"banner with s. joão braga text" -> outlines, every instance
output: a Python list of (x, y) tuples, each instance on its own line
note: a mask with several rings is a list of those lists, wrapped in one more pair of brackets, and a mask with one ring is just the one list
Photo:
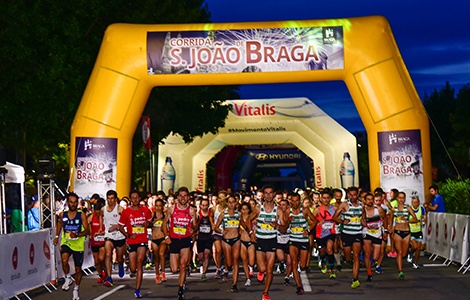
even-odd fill
[(174, 32), (147, 32), (147, 70), (149, 75), (170, 74), (230, 73), (251, 72), (279, 72), (344, 69), (344, 53), (343, 26), (302, 27), (288, 22), (285, 28), (269, 28), (233, 30), (182, 31)]
[(80, 197), (84, 199), (90, 199), (94, 193), (100, 194), (104, 199), (107, 191), (111, 189), (116, 191), (116, 175), (117, 147), (117, 138), (76, 137), (76, 158), (74, 166), (74, 192)]
[(378, 142), (380, 173), (380, 183), (385, 192), (389, 192), (393, 187), (406, 193), (406, 203), (411, 205), (411, 196), (418, 196), (422, 205), (424, 202), (424, 179), (423, 172), (421, 136), (420, 130), (404, 130), (400, 131), (378, 132)]

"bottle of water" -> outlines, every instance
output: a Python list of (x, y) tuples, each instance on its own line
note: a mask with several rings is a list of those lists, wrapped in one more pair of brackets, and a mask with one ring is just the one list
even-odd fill
[(345, 152), (343, 156), (343, 160), (340, 167), (341, 186), (345, 189), (349, 187), (354, 186), (354, 179), (355, 171), (354, 166), (351, 160), (350, 161), (350, 156), (349, 152)]
[(170, 156), (166, 157), (166, 162), (163, 168), (162, 167), (161, 182), (161, 190), (168, 194), (168, 189), (174, 189), (174, 185), (176, 172), (174, 167), (172, 164), (172, 160)]

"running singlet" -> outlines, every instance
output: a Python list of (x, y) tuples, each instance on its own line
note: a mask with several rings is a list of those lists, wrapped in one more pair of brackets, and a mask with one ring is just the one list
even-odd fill
[(309, 242), (309, 237), (303, 234), (305, 230), (309, 230), (308, 224), (308, 220), (304, 217), (302, 208), (301, 206), (299, 213), (297, 214), (290, 213), (290, 217), (293, 217), (293, 219), (290, 223), (289, 227), (290, 233), (289, 237), (290, 241), (295, 242), (304, 243)]
[(240, 220), (239, 216), (238, 211), (235, 210), (233, 216), (229, 215), (228, 208), (226, 208), (224, 212), (224, 218), (222, 224), (223, 222), (223, 228), (238, 228), (240, 223), (239, 220)]
[(155, 214), (153, 218), (152, 219), (153, 223), (154, 222), (152, 227), (155, 228), (161, 228), (161, 227), (163, 223), (164, 217), (164, 213), (160, 219), (157, 219), (156, 215)]
[(343, 230), (342, 232), (346, 234), (353, 235), (362, 234), (362, 210), (363, 210), (361, 201), (358, 201), (359, 206), (353, 206), (348, 198), (347, 202), (349, 207), (348, 211), (342, 213), (342, 216), (343, 214), (345, 220), (349, 220), (349, 222), (344, 224), (343, 225)]
[(91, 229), (91, 237), (90, 241), (92, 247), (99, 247), (103, 245), (104, 245), (105, 241), (104, 239), (104, 235), (94, 235), (101, 230), (104, 231), (104, 225), (103, 223), (100, 229), (100, 224), (99, 219), (94, 213), (92, 218), (91, 225), (90, 231)]
[(277, 237), (277, 229), (273, 227), (270, 223), (278, 221), (277, 220), (277, 206), (274, 206), (273, 211), (269, 213), (264, 210), (264, 205), (261, 205), (260, 209), (260, 213), (256, 223), (256, 237), (262, 239), (273, 239)]
[[(221, 212), (219, 211), (218, 206), (215, 207), (214, 218), (214, 224), (217, 224), (217, 222)], [(213, 231), (212, 234), (215, 235), (222, 236), (222, 234), (215, 231)], [(221, 223), (219, 227), (220, 230), (223, 231), (223, 224)]]
[(332, 218), (335, 212), (335, 207), (332, 205), (330, 205), (328, 210), (324, 210), (326, 209), (322, 206), (319, 206), (319, 215), (317, 216), (316, 217), (318, 221), (324, 221), (322, 224), (318, 223), (316, 227), (316, 237), (321, 239), (326, 237), (332, 234), (336, 234), (336, 228), (335, 223)]
[(176, 204), (172, 213), (170, 217), (170, 227), (169, 234), (170, 238), (184, 238), (191, 237), (192, 233), (190, 229), (192, 226), (192, 218), (190, 212), (191, 206), (188, 205), (185, 209), (180, 210)]
[[(118, 205), (115, 205), (115, 206), (111, 212), (108, 211), (106, 206), (104, 209), (103, 220), (105, 227), (105, 238), (113, 240), (121, 240), (125, 239), (125, 236), (121, 233), (117, 227), (120, 217), (119, 213), (118, 212)], [(112, 226), (116, 226), (116, 229), (110, 232), (109, 229)]]
[(410, 232), (413, 233), (421, 232), (422, 230), (421, 223), (424, 213), (424, 207), (420, 205), (419, 205), (417, 209), (416, 210), (412, 207), (413, 210), (417, 218), (418, 222), (414, 223), (409, 223), (410, 228)]
[(119, 225), (125, 226), (126, 230), (128, 234), (134, 234), (136, 238), (132, 239), (128, 238), (126, 241), (127, 245), (146, 243), (148, 242), (148, 238), (147, 229), (145, 225), (146, 221), (150, 222), (152, 218), (152, 215), (149, 209), (145, 206), (141, 206), (136, 210), (131, 207), (126, 208), (122, 213), (119, 221)]
[(79, 252), (83, 252), (85, 247), (84, 246), (85, 236), (73, 238), (70, 237), (70, 233), (73, 232), (78, 235), (82, 231), (83, 227), (81, 216), (82, 212), (81, 210), (78, 210), (74, 219), (69, 219), (68, 210), (64, 211), (62, 220), (63, 228), (61, 243), (61, 247), (63, 245), (67, 246), (74, 251)]
[(376, 238), (381, 239), (382, 239), (382, 235), (383, 221), (380, 216), (378, 208), (374, 205), (374, 209), (373, 214), (371, 217), (367, 216), (367, 210), (366, 213), (366, 224), (367, 226), (363, 228), (363, 233)]
[(407, 204), (404, 204), (404, 206), (403, 210), (399, 210), (398, 207), (398, 206), (394, 208), (394, 224), (399, 223), (408, 223), (409, 217), (410, 219), (410, 214), (407, 208), (408, 207)]
[(201, 211), (199, 211), (198, 231), (198, 235), (197, 239), (202, 241), (203, 240), (208, 240), (211, 238), (212, 232), (210, 220), (209, 215), (205, 216), (203, 216)]
[(280, 244), (285, 245), (289, 243), (290, 232), (289, 228), (285, 233), (281, 232), (278, 228), (277, 233), (277, 243)]

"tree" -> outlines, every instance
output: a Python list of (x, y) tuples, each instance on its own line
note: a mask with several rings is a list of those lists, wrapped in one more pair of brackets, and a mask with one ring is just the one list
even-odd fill
[[(140, 23), (144, 24), (209, 22), (210, 16), (207, 5), (203, 0), (120, 0), (109, 1), (89, 0), (66, 1), (52, 0), (38, 0), (36, 1), (3, 1), (0, 19), (0, 55), (2, 59), (0, 66), (0, 72), (3, 76), (0, 86), (0, 139), (5, 147), (17, 152), (23, 152), (35, 162), (41, 156), (52, 156), (63, 151), (60, 145), (68, 144), (70, 139), (70, 127), (95, 61), (106, 28), (112, 23)], [(223, 123), (225, 108), (220, 107), (220, 99), (233, 94), (233, 89), (220, 87), (213, 90), (206, 87), (190, 89), (179, 88), (170, 93), (165, 88), (157, 89), (152, 93), (157, 100), (150, 103), (146, 110), (151, 113), (158, 112), (158, 117), (163, 118), (161, 125), (154, 117), (154, 137), (159, 140), (171, 131), (180, 133), (188, 140), (205, 132), (212, 132)], [(198, 114), (205, 108), (211, 108), (211, 116), (200, 114), (205, 119), (198, 119), (200, 123), (186, 127), (178, 112), (187, 108)], [(57, 166), (64, 171), (63, 176), (68, 177), (68, 165)], [(190, 99), (175, 105), (173, 98)], [(189, 122), (197, 119), (183, 115)], [(180, 122), (173, 122), (172, 116), (180, 118)], [(25, 168), (31, 170), (32, 164)], [(173, 96), (167, 94), (178, 94)]]
[(424, 101), (424, 105), (427, 111), (431, 126), (430, 131), (432, 165), (439, 168), (439, 180), (451, 176), (455, 173), (453, 169), (451, 161), (447, 153), (447, 149), (451, 143), (451, 137), (450, 133), (452, 129), (449, 119), (450, 114), (454, 111), (456, 101), (454, 97), (455, 92), (447, 81), (445, 87), (438, 91), (434, 90), (430, 96), (425, 96)]
[(450, 114), (450, 118), (452, 129), (452, 145), (449, 150), (450, 153), (458, 168), (459, 172), (463, 177), (467, 178), (470, 176), (469, 172), (470, 168), (469, 159), (470, 161), (470, 128), (469, 124), (470, 116), (470, 84), (467, 84), (459, 90), (457, 98), (454, 112)]

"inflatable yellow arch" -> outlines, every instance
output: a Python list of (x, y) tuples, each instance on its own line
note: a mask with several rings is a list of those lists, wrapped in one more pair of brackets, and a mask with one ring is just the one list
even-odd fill
[(383, 16), (344, 19), (240, 23), (160, 25), (115, 24), (108, 27), (94, 68), (71, 128), (71, 189), (86, 198), (95, 192), (103, 194), (110, 188), (116, 189), (121, 196), (128, 194), (130, 187), (132, 140), (151, 90), (154, 86), (192, 86), (254, 84), (343, 80), (347, 86), (367, 131), (368, 137), (371, 189), (381, 185), (386, 191), (393, 187), (424, 197), (424, 187), (431, 185), (431, 167), (429, 131), (427, 116), (397, 47), (390, 26)]

